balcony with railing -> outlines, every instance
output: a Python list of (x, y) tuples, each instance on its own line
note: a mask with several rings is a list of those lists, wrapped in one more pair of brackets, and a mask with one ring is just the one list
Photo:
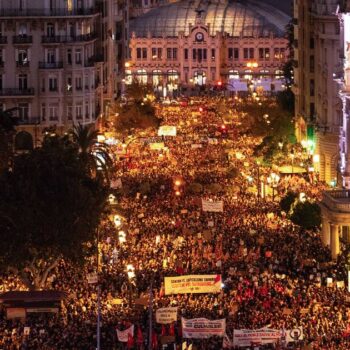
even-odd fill
[(16, 121), (17, 125), (38, 125), (40, 122), (40, 117), (28, 117), (26, 118), (17, 119)]
[(1, 89), (0, 90), (0, 97), (17, 96), (34, 96), (35, 90), (34, 92), (34, 88), (27, 88), (23, 89), (17, 88), (3, 88)]
[(63, 67), (63, 62), (61, 61), (57, 61), (59, 62), (39, 62), (39, 69), (62, 69)]
[(350, 190), (334, 190), (332, 191), (327, 191), (323, 192), (323, 197), (322, 201), (330, 210), (340, 212), (350, 213)]
[(75, 16), (79, 17), (84, 16), (91, 16), (96, 14), (101, 11), (96, 7), (90, 8), (77, 8), (70, 10), (66, 8), (52, 8), (54, 9), (46, 8), (29, 8), (25, 9), (11, 8), (6, 8), (0, 9), (0, 17), (58, 17)]
[(17, 36), (13, 36), (13, 44), (32, 44), (33, 40), (33, 37), (29, 35), (15, 35)]
[(0, 34), (0, 44), (7, 44), (7, 36), (1, 36)]
[(97, 39), (97, 33), (88, 33), (90, 34), (86, 34), (71, 36), (60, 36), (62, 35), (54, 36), (42, 36), (42, 43), (52, 44), (53, 43), (65, 43), (84, 42), (91, 41)]

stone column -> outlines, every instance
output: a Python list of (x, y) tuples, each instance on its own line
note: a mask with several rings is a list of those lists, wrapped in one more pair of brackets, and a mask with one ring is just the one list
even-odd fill
[(330, 246), (330, 226), (327, 220), (323, 217), (322, 218), (322, 226), (321, 239), (324, 246)]
[(340, 251), (339, 234), (339, 226), (334, 224), (331, 224), (331, 255), (333, 260), (336, 260), (337, 256), (338, 255)]

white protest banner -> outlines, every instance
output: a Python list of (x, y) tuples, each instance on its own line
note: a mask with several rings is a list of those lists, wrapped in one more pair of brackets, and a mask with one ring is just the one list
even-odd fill
[(285, 330), (285, 335), (286, 343), (289, 343), (299, 341), (304, 339), (303, 330), (303, 328), (302, 327), (298, 327), (293, 329), (287, 330)]
[(88, 284), (94, 284), (98, 283), (98, 278), (97, 273), (91, 273), (87, 275)]
[(121, 178), (117, 178), (119, 179), (112, 180), (110, 183), (110, 188), (115, 189), (121, 189), (122, 187), (122, 183)]
[(223, 212), (223, 201), (211, 201), (203, 199), (202, 200), (202, 207), (203, 211), (208, 212)]
[(196, 293), (219, 293), (221, 290), (221, 286), (222, 280), (220, 274), (215, 275), (188, 275), (172, 277), (164, 277), (165, 295), (177, 294)]
[(254, 345), (258, 345), (271, 344), (275, 343), (281, 339), (282, 335), (281, 330), (262, 328), (264, 329), (252, 330), (245, 329), (239, 330), (234, 330), (233, 335), (233, 346), (240, 347), (248, 347)]
[(177, 319), (177, 307), (168, 307), (166, 308), (161, 308), (156, 310), (156, 322), (162, 324), (168, 324), (176, 321)]
[(129, 333), (132, 338), (134, 335), (134, 325), (133, 325), (127, 329), (123, 331), (116, 329), (117, 333), (118, 341), (122, 342), (126, 342), (128, 341)]
[(177, 133), (176, 126), (162, 125), (158, 130), (158, 136), (176, 136)]
[(156, 143), (151, 143), (150, 146), (150, 150), (160, 150), (164, 149), (165, 146), (163, 142), (160, 142)]
[(197, 149), (202, 148), (202, 144), (191, 144), (191, 149)]
[(205, 339), (213, 336), (217, 336), (222, 337), (225, 335), (226, 323), (226, 319), (213, 320), (209, 320), (205, 318), (188, 319), (182, 318), (182, 330), (183, 338)]

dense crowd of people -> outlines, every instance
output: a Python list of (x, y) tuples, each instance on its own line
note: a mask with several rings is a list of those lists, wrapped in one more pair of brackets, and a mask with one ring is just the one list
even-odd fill
[[(121, 212), (121, 225), (117, 228), (112, 217), (105, 217), (101, 223), (99, 238), (99, 281), (101, 289), (102, 336), (102, 349), (125, 349), (127, 344), (117, 341), (116, 328), (123, 330), (134, 324), (141, 333), (141, 341), (132, 345), (138, 349), (146, 348), (149, 323), (148, 319), (149, 287), (153, 290), (153, 315), (159, 307), (178, 306), (178, 320), (172, 327), (162, 327), (153, 320), (154, 331), (160, 341), (161, 334), (173, 334), (180, 349), (182, 345), (181, 317), (190, 318), (226, 319), (226, 333), (232, 341), (233, 329), (259, 329), (265, 327), (276, 329), (291, 329), (302, 326), (304, 338), (288, 345), (279, 343), (256, 348), (331, 349), (344, 350), (350, 348), (349, 327), (348, 292), (339, 281), (347, 281), (346, 262), (342, 255), (336, 263), (331, 261), (329, 250), (322, 246), (319, 232), (303, 230), (290, 222), (280, 211), (277, 201), (272, 201), (272, 195), (261, 199), (253, 189), (260, 182), (252, 149), (260, 140), (239, 132), (239, 123), (224, 124), (215, 109), (218, 103), (233, 103), (228, 99), (220, 101), (216, 98), (196, 98), (186, 106), (172, 105), (159, 107), (158, 113), (162, 116), (164, 125), (176, 126), (178, 135), (161, 137), (154, 135), (140, 138), (128, 146), (128, 158), (119, 162), (115, 177), (121, 180), (122, 187), (115, 193)], [(74, 267), (69, 262), (61, 261), (48, 278), (47, 289), (67, 291), (67, 298), (58, 314), (28, 314), (25, 321), (7, 320), (5, 310), (0, 308), (0, 349), (96, 349), (97, 286), (88, 283), (87, 276), (97, 266), (97, 255), (93, 254), (84, 267)], [(215, 274), (222, 274), (222, 291), (216, 294), (190, 294), (164, 295), (164, 277), (192, 274)], [(301, 177), (291, 175), (281, 178), (276, 190), (281, 195), (292, 188), (317, 199), (324, 187)], [(19, 278), (10, 273), (0, 277), (0, 292), (26, 289)], [(219, 349), (223, 347), (223, 338), (214, 337), (204, 341), (188, 339), (187, 343), (198, 349)], [(224, 201), (224, 212), (204, 212), (201, 206), (201, 198)], [(260, 168), (259, 177), (268, 176), (270, 168)], [(126, 241), (119, 239), (118, 231), (126, 233)], [(24, 335), (24, 327), (30, 327), (30, 334)], [(130, 266), (135, 275), (127, 275)], [(327, 278), (332, 278), (332, 283), (327, 283)]]

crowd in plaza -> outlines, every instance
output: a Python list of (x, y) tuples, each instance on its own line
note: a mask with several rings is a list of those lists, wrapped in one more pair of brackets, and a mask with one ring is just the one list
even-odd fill
[[(174, 335), (180, 350), (184, 340), (198, 349), (222, 349), (224, 340), (216, 336), (207, 340), (182, 339), (180, 317), (190, 318), (203, 317), (214, 320), (226, 318), (227, 337), (232, 340), (233, 330), (269, 328), (274, 329), (291, 329), (302, 327), (304, 336), (302, 340), (287, 344), (280, 343), (257, 347), (261, 349), (289, 349), (344, 350), (350, 348), (350, 320), (347, 285), (346, 261), (342, 255), (337, 262), (331, 262), (330, 251), (321, 244), (319, 231), (306, 231), (292, 224), (280, 210), (277, 200), (259, 197), (252, 188), (259, 183), (253, 149), (259, 141), (248, 134), (241, 134), (235, 125), (225, 125), (225, 133), (222, 128), (223, 121), (214, 110), (217, 103), (234, 103), (228, 100), (220, 101), (215, 98), (196, 98), (193, 103), (186, 106), (172, 105), (159, 107), (159, 113), (163, 118), (163, 124), (177, 126), (177, 136), (154, 137), (153, 143), (162, 144), (154, 150), (143, 137), (128, 146), (129, 157), (117, 163), (115, 178), (121, 179), (122, 187), (115, 195), (122, 210), (121, 226), (117, 228), (111, 217), (106, 217), (101, 224), (99, 238), (99, 282), (101, 287), (102, 337), (102, 349), (126, 349), (127, 345), (118, 341), (116, 329), (123, 330), (135, 324), (134, 349), (146, 348), (148, 333), (148, 306), (150, 285), (153, 292), (152, 308), (154, 313), (159, 307), (178, 306), (178, 322), (165, 328), (153, 320), (154, 334), (160, 345), (161, 335)], [(0, 309), (0, 349), (38, 349), (42, 350), (67, 349), (96, 349), (96, 313), (97, 293), (96, 284), (88, 284), (87, 275), (96, 269), (97, 258), (95, 253), (83, 268), (75, 268), (69, 263), (62, 260), (49, 277), (47, 289), (67, 291), (67, 297), (59, 314), (29, 315), (24, 322), (6, 319), (5, 309)], [(218, 293), (164, 295), (164, 277), (191, 274), (222, 274), (222, 291)], [(324, 185), (311, 183), (305, 178), (290, 175), (281, 179), (276, 190), (280, 197), (291, 188), (317, 199)], [(0, 292), (26, 289), (22, 282), (10, 273), (0, 277)], [(201, 205), (202, 198), (225, 203), (223, 212), (204, 212)], [(259, 176), (267, 175), (271, 169), (261, 167)], [(227, 175), (230, 168), (238, 169), (238, 173), (232, 177)], [(125, 242), (117, 237), (120, 230), (126, 233)], [(127, 266), (131, 266), (135, 276), (128, 275)], [(24, 327), (30, 327), (30, 335), (24, 335)]]

